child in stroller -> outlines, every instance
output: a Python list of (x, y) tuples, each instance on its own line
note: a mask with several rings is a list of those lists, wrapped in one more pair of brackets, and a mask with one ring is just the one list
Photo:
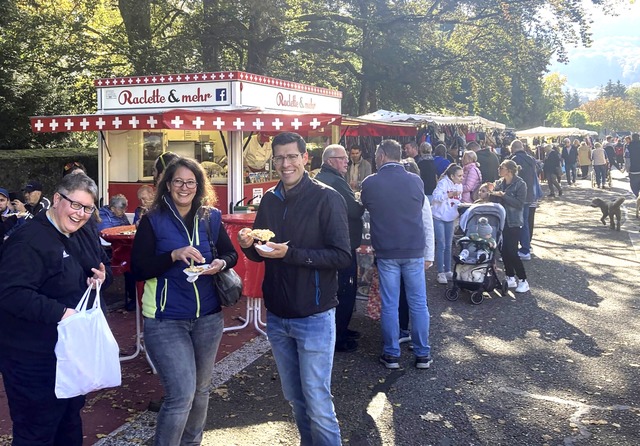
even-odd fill
[(472, 291), (471, 302), (476, 305), (482, 303), (484, 296), (484, 292), (492, 292), (500, 283), (496, 271), (496, 249), (501, 241), (505, 220), (505, 209), (498, 203), (479, 203), (473, 205), (461, 216), (460, 227), (464, 232), (465, 236), (459, 239), (457, 243), (460, 249), (459, 255), (454, 255), (453, 286), (445, 291), (445, 297), (449, 300), (454, 301), (458, 299), (460, 288)]

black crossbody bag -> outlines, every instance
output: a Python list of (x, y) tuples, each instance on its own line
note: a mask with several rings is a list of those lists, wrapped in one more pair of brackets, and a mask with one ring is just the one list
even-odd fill
[[(229, 307), (234, 305), (241, 299), (243, 286), (242, 280), (233, 268), (227, 268), (213, 275), (213, 280), (216, 287), (218, 298), (222, 306)], [(210, 215), (207, 211), (205, 215), (206, 230), (211, 251), (214, 259), (218, 258), (218, 252), (212, 237)]]

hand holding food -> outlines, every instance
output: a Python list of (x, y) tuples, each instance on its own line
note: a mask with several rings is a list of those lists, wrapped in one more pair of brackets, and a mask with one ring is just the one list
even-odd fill
[(271, 230), (267, 229), (252, 229), (248, 235), (254, 239), (260, 241), (264, 242), (268, 242), (270, 240), (275, 237), (275, 235)]
[(171, 252), (171, 257), (174, 262), (179, 260), (183, 261), (189, 265), (192, 261), (196, 263), (204, 263), (205, 259), (199, 251), (199, 250), (192, 246), (186, 246), (181, 248), (176, 249)]
[(238, 241), (239, 245), (243, 248), (248, 248), (253, 245), (254, 241), (253, 237), (249, 234), (251, 234), (251, 229), (249, 228), (242, 228), (238, 233)]

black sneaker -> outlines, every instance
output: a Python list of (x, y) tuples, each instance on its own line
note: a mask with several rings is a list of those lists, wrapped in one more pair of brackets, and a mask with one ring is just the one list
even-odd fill
[(346, 352), (344, 353), (352, 352), (356, 351), (358, 347), (358, 343), (355, 340), (351, 339), (346, 339), (346, 340), (338, 342), (336, 342), (335, 347), (335, 351), (338, 352)]
[(347, 329), (346, 332), (346, 336), (348, 339), (357, 340), (361, 338), (361, 333), (358, 331)]
[(388, 369), (399, 369), (400, 367), (398, 362), (399, 358), (384, 354), (380, 356), (379, 361)]
[(429, 356), (425, 357), (416, 357), (415, 363), (415, 367), (419, 369), (429, 369), (432, 362), (432, 358)]

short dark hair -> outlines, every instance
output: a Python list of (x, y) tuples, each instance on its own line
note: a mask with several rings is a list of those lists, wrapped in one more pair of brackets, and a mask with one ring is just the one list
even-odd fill
[(402, 148), (400, 144), (394, 140), (388, 139), (382, 141), (378, 147), (378, 149), (382, 151), (389, 160), (396, 161), (400, 161), (402, 154)]
[(481, 148), (477, 141), (471, 141), (466, 145), (466, 149), (468, 150), (477, 151)]
[(640, 140), (640, 134), (636, 133), (632, 133), (631, 138), (633, 141), (637, 141)]
[(272, 141), (272, 152), (276, 146), (280, 146), (288, 144), (295, 142), (297, 144), (299, 152), (303, 154), (306, 153), (306, 143), (300, 134), (292, 132), (283, 132), (274, 137)]
[(446, 147), (442, 144), (438, 144), (435, 148), (434, 152), (434, 156), (446, 157)]

